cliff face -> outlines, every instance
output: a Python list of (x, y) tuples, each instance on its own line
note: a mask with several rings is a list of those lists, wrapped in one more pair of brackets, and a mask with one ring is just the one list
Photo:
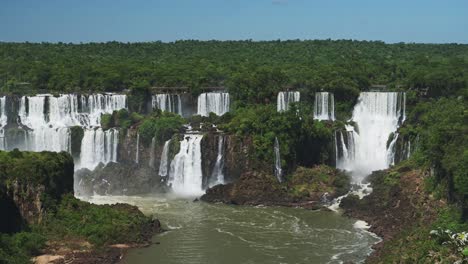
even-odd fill
[(166, 179), (159, 176), (158, 173), (163, 145), (152, 144), (146, 145), (140, 140), (137, 147), (137, 130), (133, 128), (129, 128), (126, 134), (121, 135), (118, 152), (118, 163), (110, 163), (105, 166), (99, 166), (93, 171), (83, 169), (76, 172), (75, 177), (75, 190), (79, 196), (88, 196), (93, 194), (106, 195), (133, 195), (149, 193), (159, 193), (168, 191), (165, 183)]
[(54, 153), (50, 152), (34, 153), (13, 151), (8, 153), (0, 152), (0, 163), (5, 164), (4, 169), (0, 174), (0, 195), (2, 198), (0, 204), (2, 214), (8, 215), (9, 220), (2, 220), (0, 230), (17, 230), (21, 228), (23, 224), (39, 224), (43, 219), (49, 205), (60, 199), (63, 194), (72, 192), (73, 188), (73, 161), (70, 155), (66, 153)]

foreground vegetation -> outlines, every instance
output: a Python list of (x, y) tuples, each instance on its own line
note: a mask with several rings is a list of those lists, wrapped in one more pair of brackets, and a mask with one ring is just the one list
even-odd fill
[(66, 153), (40, 152), (42, 153), (20, 152), (16, 150), (11, 152), (0, 152), (0, 214), (8, 217), (2, 217), (0, 224), (0, 263), (29, 263), (32, 256), (38, 255), (44, 252), (50, 252), (50, 245), (59, 244), (63, 247), (73, 247), (77, 249), (95, 250), (116, 243), (145, 243), (151, 236), (155, 227), (152, 219), (143, 215), (136, 207), (125, 205), (95, 205), (80, 201), (73, 197), (73, 162), (70, 155)]

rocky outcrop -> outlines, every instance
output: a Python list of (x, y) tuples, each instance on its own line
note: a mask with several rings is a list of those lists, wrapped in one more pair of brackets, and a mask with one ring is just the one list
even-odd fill
[(324, 197), (331, 199), (347, 192), (350, 188), (349, 177), (342, 173), (330, 167), (324, 166), (318, 166), (313, 168), (307, 168), (299, 167), (296, 172), (286, 178), (285, 182), (279, 183), (274, 175), (259, 171), (248, 171), (242, 174), (240, 178), (235, 182), (224, 185), (217, 185), (207, 190), (205, 195), (201, 196), (201, 200), (209, 202), (218, 202), (230, 204), (249, 205), (275, 205), (301, 207), (312, 209), (318, 209), (322, 207), (326, 201)]
[(2, 222), (1, 230), (16, 230), (21, 228), (23, 224), (38, 224), (42, 222), (49, 205), (60, 199), (62, 195), (73, 191), (73, 161), (70, 155), (64, 152), (60, 153), (46, 152), (39, 153), (21, 152), (15, 150), (8, 153), (2, 153), (0, 163), (4, 164), (8, 164), (0, 174), (0, 194), (3, 198), (0, 203), (0, 208), (7, 211), (1, 211), (2, 215), (11, 215), (11, 220)]
[(437, 211), (443, 207), (443, 202), (435, 199), (424, 191), (424, 179), (429, 173), (421, 170), (416, 170), (402, 166), (403, 167), (381, 171), (377, 171), (370, 175), (368, 179), (372, 186), (373, 192), (361, 200), (356, 196), (349, 196), (343, 199), (340, 206), (344, 209), (346, 215), (357, 219), (361, 219), (367, 222), (371, 225), (370, 231), (383, 238), (383, 242), (374, 247), (376, 249), (368, 260), (369, 263), (378, 263), (382, 253), (381, 249), (385, 247), (385, 243), (391, 240), (402, 232), (420, 226), (428, 226), (434, 221), (437, 216)]

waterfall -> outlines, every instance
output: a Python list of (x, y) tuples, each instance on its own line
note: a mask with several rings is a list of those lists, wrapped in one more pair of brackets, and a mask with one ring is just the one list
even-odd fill
[(139, 137), (140, 139), (139, 133), (137, 133), (136, 148), (135, 163), (138, 164), (139, 162)]
[[(392, 157), (394, 157), (393, 149), (394, 141), (387, 147), (387, 142), (390, 135), (396, 131), (404, 117), (404, 93), (390, 92), (362, 92), (359, 97), (358, 102), (354, 108), (353, 112), (352, 121), (357, 125), (357, 130), (352, 126), (346, 126), (347, 136), (346, 140), (341, 136), (341, 151), (348, 154), (342, 154), (337, 161), (337, 167), (351, 172), (354, 181), (359, 183), (362, 179), (373, 171), (388, 168), (391, 164)], [(397, 136), (395, 135), (394, 142)]]
[(159, 109), (162, 111), (177, 113), (177, 114), (181, 115), (183, 114), (182, 109), (181, 96), (178, 94), (157, 94), (152, 96), (152, 105), (153, 109)]
[(280, 112), (289, 110), (289, 107), (291, 103), (298, 102), (300, 101), (300, 92), (296, 91), (291, 91), (287, 92), (279, 92), (277, 98), (277, 111)]
[(0, 138), (0, 149), (11, 149), (17, 147), (23, 150), (36, 151), (64, 151), (71, 152), (71, 136), (70, 127), (79, 126), (84, 129), (84, 136), (82, 142), (82, 151), (76, 167), (94, 168), (100, 162), (106, 163), (110, 161), (116, 161), (116, 152), (118, 141), (118, 131), (110, 130), (105, 132), (100, 129), (93, 129), (100, 127), (101, 115), (107, 113), (126, 108), (126, 95), (110, 94), (93, 94), (89, 95), (63, 94), (56, 96), (48, 94), (41, 94), (33, 96), (21, 96), (18, 112), (18, 125), (24, 132), (24, 136), (18, 143), (18, 137), (8, 144), (7, 140), (4, 136), (4, 128), (7, 122), (5, 111), (5, 97), (0, 97)]
[(198, 100), (198, 109), (197, 114), (203, 116), (208, 116), (212, 112), (219, 116), (224, 114), (229, 111), (230, 107), (230, 98), (229, 93), (213, 92), (208, 93), (203, 93), (199, 95)]
[(280, 183), (283, 181), (282, 169), (281, 166), (280, 147), (277, 137), (275, 137), (274, 149), (275, 157), (275, 175)]
[(203, 194), (202, 183), (201, 149), (201, 145), (200, 145), (203, 135), (186, 134), (180, 144), (180, 150), (171, 163), (169, 175), (169, 183), (172, 187), (172, 189), (176, 194), (194, 196)]
[(216, 179), (212, 185), (211, 183), (212, 186), (220, 184), (224, 184), (225, 180), (224, 179), (224, 172), (223, 174), (224, 166), (224, 160), (223, 156), (224, 150), (224, 136), (220, 135), (218, 137), (218, 152), (215, 164), (212, 172), (211, 179)]
[(160, 164), (159, 169), (158, 175), (162, 177), (166, 177), (168, 173), (168, 165), (169, 153), (169, 148), (171, 140), (167, 140), (164, 145), (163, 150), (161, 156)]
[(148, 165), (149, 167), (154, 169), (156, 167), (154, 166), (155, 160), (155, 147), (156, 143), (155, 141), (155, 137), (153, 137), (151, 141), (150, 153), (150, 157)]
[(324, 92), (317, 92), (315, 95), (314, 115), (314, 119), (321, 120), (335, 120), (334, 103), (334, 96), (332, 93)]
[(399, 135), (398, 133), (395, 133), (392, 140), (388, 146), (387, 149), (387, 163), (390, 165), (394, 165), (395, 163), (395, 159), (396, 143), (398, 139)]
[(116, 129), (111, 129), (104, 131), (100, 128), (94, 129), (84, 129), (84, 135), (81, 146), (80, 159), (77, 164), (79, 168), (87, 168), (93, 170), (100, 163), (106, 164), (110, 162), (116, 162), (117, 158), (119, 131)]
[(4, 97), (0, 97), (0, 150), (4, 150), (8, 148), (7, 147), (5, 137), (5, 132), (4, 128), (6, 127), (8, 119), (7, 117), (6, 108), (6, 96), (2, 96)]

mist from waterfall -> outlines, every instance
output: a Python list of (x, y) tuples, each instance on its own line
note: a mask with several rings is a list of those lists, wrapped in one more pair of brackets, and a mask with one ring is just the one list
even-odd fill
[(171, 140), (172, 139), (170, 139), (165, 142), (161, 156), (159, 169), (158, 174), (158, 175), (162, 177), (166, 177), (168, 175), (168, 171), (169, 161), (168, 163), (169, 155), (169, 148)]
[(351, 172), (354, 181), (358, 183), (373, 171), (388, 168), (392, 163), (394, 155), (394, 145), (398, 136), (394, 135), (394, 140), (387, 146), (390, 135), (395, 132), (404, 119), (405, 113), (405, 94), (396, 92), (362, 92), (359, 97), (358, 102), (354, 108), (351, 122), (352, 120), (356, 126), (347, 125), (345, 134), (342, 132), (337, 132), (336, 136), (337, 162), (337, 167)]
[(319, 120), (335, 120), (335, 115), (334, 96), (332, 93), (324, 92), (318, 92), (315, 94), (314, 113), (314, 119)]
[(157, 94), (152, 96), (152, 105), (153, 109), (159, 109), (162, 111), (176, 113), (182, 116), (183, 114), (182, 108), (181, 97), (179, 94)]
[(300, 92), (296, 91), (289, 91), (287, 92), (279, 92), (277, 98), (277, 111), (279, 112), (288, 111), (291, 103), (299, 102), (300, 100)]
[(203, 194), (202, 183), (201, 146), (201, 141), (204, 135), (192, 134), (186, 134), (180, 143), (180, 150), (171, 162), (169, 174), (169, 184), (175, 194), (185, 196), (198, 196)]
[(136, 147), (135, 162), (137, 164), (139, 164), (139, 142), (140, 136), (138, 132), (137, 134), (136, 143)]
[(212, 112), (219, 116), (220, 116), (230, 111), (230, 98), (229, 93), (219, 92), (211, 92), (209, 93), (203, 93), (198, 96), (197, 114), (203, 116), (208, 116)]
[(216, 161), (212, 172), (211, 179), (214, 179), (214, 183), (210, 184), (212, 186), (225, 183), (225, 179), (223, 169), (224, 171), (224, 136), (219, 134), (218, 139), (218, 148)]

